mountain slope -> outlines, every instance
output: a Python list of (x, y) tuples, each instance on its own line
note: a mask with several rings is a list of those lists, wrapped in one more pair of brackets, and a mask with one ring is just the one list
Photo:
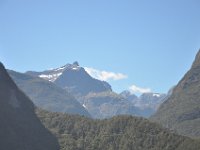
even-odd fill
[(61, 146), (61, 150), (124, 150), (200, 150), (200, 144), (199, 142), (186, 137), (180, 136), (170, 132), (169, 131), (154, 123), (152, 123), (145, 119), (141, 118), (134, 117), (128, 116), (122, 116), (114, 117), (110, 119), (100, 120), (94, 120), (78, 116), (70, 115), (55, 113), (51, 113), (44, 111), (38, 110), (37, 113), (44, 125), (55, 134), (58, 138)]
[(20, 89), (22, 89), (25, 93), (25, 94), (29, 96), (36, 106), (50, 111), (57, 112), (64, 112), (74, 114), (78, 114), (90, 117), (90, 115), (84, 107), (80, 105), (80, 103), (70, 94), (65, 90), (57, 86), (53, 83), (45, 80), (38, 77), (34, 77), (26, 74), (20, 73), (13, 71), (9, 70), (11, 71), (8, 71), (10, 75), (16, 83)]
[(191, 68), (182, 79), (174, 89), (172, 94), (161, 106), (155, 115), (152, 116), (151, 119), (160, 123), (165, 126), (173, 129), (178, 131), (181, 134), (193, 137), (200, 137), (200, 51), (199, 51)]
[(62, 67), (56, 69), (48, 70), (42, 72), (38, 72), (28, 71), (27, 74), (34, 76), (38, 76), (42, 78), (50, 81), (65, 89), (66, 89), (72, 93), (76, 96), (81, 96), (86, 95), (91, 92), (95, 93), (99, 92), (110, 91), (112, 90), (110, 85), (106, 82), (98, 80), (93, 78), (86, 72), (84, 68), (79, 66), (77, 62), (76, 62), (72, 64), (68, 64)]
[(0, 149), (3, 150), (55, 150), (59, 149), (57, 141), (52, 134), (42, 125), (40, 121), (35, 114), (34, 109), (35, 109), (33, 104), (26, 95), (18, 89), (18, 88), (9, 76), (4, 67), (0, 62), (0, 120)]

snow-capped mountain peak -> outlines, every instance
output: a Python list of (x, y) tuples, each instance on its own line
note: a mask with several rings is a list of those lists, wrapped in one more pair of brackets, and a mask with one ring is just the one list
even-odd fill
[(59, 86), (69, 91), (75, 95), (85, 95), (91, 92), (99, 92), (112, 91), (112, 89), (110, 85), (107, 82), (98, 80), (91, 77), (86, 71), (83, 67), (79, 66), (79, 64), (76, 60), (75, 62), (71, 64), (67, 64), (58, 68), (47, 70), (41, 72), (37, 72), (31, 71), (26, 72), (26, 74), (30, 74), (28, 75), (39, 77), (54, 83)]
[(68, 70), (79, 71), (81, 68), (78, 63), (77, 61), (72, 64), (67, 64), (61, 67), (53, 69), (47, 70), (38, 75), (38, 77), (42, 78), (49, 81), (54, 82), (58, 77), (62, 75), (65, 70)]

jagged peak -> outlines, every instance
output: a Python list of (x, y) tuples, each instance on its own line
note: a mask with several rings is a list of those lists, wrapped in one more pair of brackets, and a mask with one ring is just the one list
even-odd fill
[(76, 68), (82, 68), (78, 65), (80, 64), (76, 61), (75, 62), (71, 64), (69, 63), (68, 63), (65, 65), (61, 67), (54, 69), (49, 70), (51, 71), (63, 71), (67, 69), (71, 69), (76, 70)]
[(72, 64), (69, 64), (69, 63), (61, 67), (57, 68), (44, 71), (38, 74), (39, 77), (47, 80), (53, 82), (65, 72), (68, 71), (75, 71), (77, 72), (84, 69), (78, 65), (80, 64), (76, 61)]

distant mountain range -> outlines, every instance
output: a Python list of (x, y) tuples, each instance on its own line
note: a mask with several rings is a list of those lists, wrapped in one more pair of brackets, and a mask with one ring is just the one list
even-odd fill
[(128, 91), (122, 91), (124, 92), (120, 93), (121, 96), (130, 102), (137, 108), (138, 108), (140, 112), (140, 116), (147, 117), (148, 117), (155, 113), (158, 108), (162, 102), (163, 103), (166, 100), (167, 94), (151, 93), (144, 93), (139, 97), (138, 97), (130, 92)]
[(109, 91), (105, 92), (97, 93), (91, 93), (83, 97), (82, 96), (83, 105), (90, 113), (93, 117), (94, 118), (100, 118), (100, 119), (113, 117), (113, 116), (125, 114), (130, 115), (140, 116), (140, 110), (136, 107), (130, 102), (119, 95), (113, 92)]
[[(122, 114), (126, 114), (140, 116), (148, 117), (154, 113), (158, 107), (160, 103), (164, 101), (165, 94), (152, 93), (148, 93), (144, 94), (139, 98), (134, 95), (127, 92), (124, 92), (120, 94), (113, 92), (111, 86), (107, 82), (98, 80), (93, 78), (87, 73), (83, 67), (79, 66), (78, 62), (74, 62), (73, 64), (68, 64), (58, 68), (44, 71), (41, 72), (29, 71), (24, 74), (10, 71), (9, 72), (11, 76), (18, 85), (33, 101), (37, 106), (51, 111), (64, 112), (70, 113), (81, 114), (87, 116), (91, 115), (94, 118), (98, 118), (102, 119)], [(76, 101), (78, 101), (82, 106), (82, 108), (78, 105)]]
[(35, 113), (35, 108), (33, 104), (25, 94), (20, 90), (18, 88), (9, 76), (1, 62), (0, 65), (0, 120), (0, 149), (3, 150), (58, 150), (59, 146), (55, 137), (42, 125), (40, 121), (37, 117)]
[(178, 133), (189, 136), (194, 137), (200, 137), (200, 49), (191, 68), (185, 75), (174, 89), (171, 95), (160, 107), (156, 113), (156, 114), (151, 117), (151, 120), (155, 121), (161, 124), (166, 127), (170, 128), (177, 131)]

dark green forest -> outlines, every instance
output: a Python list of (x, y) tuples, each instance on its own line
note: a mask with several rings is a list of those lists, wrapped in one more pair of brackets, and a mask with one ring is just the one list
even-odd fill
[(40, 119), (43, 124), (58, 138), (61, 150), (200, 150), (200, 143), (187, 137), (181, 136), (161, 127), (160, 125), (151, 122), (146, 119), (137, 117), (127, 116), (117, 116), (110, 119), (99, 120), (95, 120), (81, 116), (77, 115), (71, 115), (59, 113), (53, 113), (38, 109), (37, 108), (36, 112)]

